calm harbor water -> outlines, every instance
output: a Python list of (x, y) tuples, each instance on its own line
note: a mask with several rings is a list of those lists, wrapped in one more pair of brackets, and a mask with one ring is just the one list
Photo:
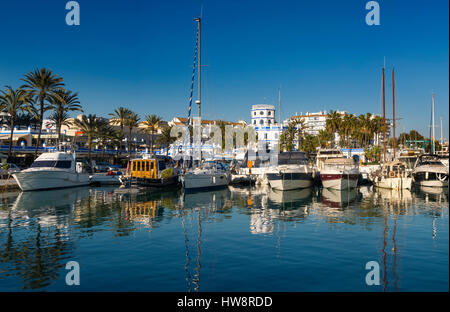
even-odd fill
[[(277, 192), (264, 188), (233, 188), (183, 195), (181, 191), (150, 192), (135, 194), (118, 194), (113, 187), (101, 187), (22, 193), (16, 192), (0, 193), (0, 291), (228, 291), (449, 291), (449, 219), (448, 189), (417, 189), (401, 192), (363, 187), (350, 192), (340, 192), (318, 189)], [(65, 279), (68, 270), (64, 267), (68, 261), (77, 261), (80, 265), (80, 286), (66, 286)], [(365, 267), (368, 261), (378, 261), (380, 269), (380, 286), (368, 286), (365, 281), (368, 271)]]

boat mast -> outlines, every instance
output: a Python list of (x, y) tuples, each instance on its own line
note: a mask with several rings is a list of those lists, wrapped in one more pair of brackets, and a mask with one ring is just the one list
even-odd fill
[(280, 88), (278, 90), (278, 98), (279, 112), (279, 116), (278, 120), (280, 126), (281, 124), (281, 85)]
[(201, 148), (202, 142), (201, 144), (202, 137), (201, 132), (202, 134), (201, 127), (201, 17), (199, 17), (194, 19), (194, 21), (197, 21), (198, 30), (197, 32), (198, 38), (197, 36), (198, 46), (198, 77), (198, 100), (197, 98), (196, 103), (198, 106), (198, 115), (200, 131), (199, 150), (199, 162), (200, 164), (202, 157), (201, 152)]
[(197, 31), (198, 37), (198, 98), (196, 102), (198, 106), (198, 117), (201, 118), (201, 18), (199, 17), (194, 19), (194, 21), (197, 21), (198, 25), (198, 33)]
[(440, 142), (442, 146), (443, 144), (443, 134), (442, 121), (442, 117), (440, 117)]
[(396, 150), (395, 152), (396, 144), (396, 135), (395, 128), (396, 124), (395, 111), (395, 83), (394, 72), (394, 68), (392, 71), (392, 81), (393, 87), (392, 85), (393, 91), (393, 151), (394, 161), (396, 157)]
[(382, 91), (383, 109), (383, 133), (384, 131), (383, 138), (384, 154), (383, 158), (383, 162), (387, 161), (386, 160), (386, 128), (385, 109), (385, 75), (384, 66), (382, 69)]
[(434, 126), (435, 128), (434, 115), (434, 93), (432, 93), (432, 134), (431, 138), (432, 142), (432, 154), (436, 153), (435, 152), (435, 145), (434, 143), (435, 133)]

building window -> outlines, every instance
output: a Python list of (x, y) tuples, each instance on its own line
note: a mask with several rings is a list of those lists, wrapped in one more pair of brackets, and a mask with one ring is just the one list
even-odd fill
[(256, 112), (254, 112), (255, 117), (256, 116)]
[(263, 125), (264, 121), (261, 119), (259, 123), (261, 124), (259, 125)]
[(253, 123), (254, 124), (256, 125), (256, 120), (254, 120)]
[(268, 120), (268, 124), (270, 125), (271, 124), (271, 120)]
[(264, 135), (264, 139), (267, 139), (268, 137), (266, 132)]
[(260, 115), (263, 115), (264, 114), (263, 111), (260, 111)]
[(269, 117), (271, 115), (271, 111), (269, 111), (268, 113)]

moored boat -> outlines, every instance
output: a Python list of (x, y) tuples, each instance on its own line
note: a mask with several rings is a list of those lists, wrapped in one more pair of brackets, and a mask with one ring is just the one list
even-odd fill
[(422, 186), (431, 187), (444, 187), (448, 186), (449, 172), (449, 168), (443, 164), (438, 156), (434, 155), (420, 155), (416, 162), (412, 174), (415, 183)]
[(373, 173), (372, 181), (376, 187), (392, 189), (411, 189), (412, 179), (413, 178), (409, 177), (406, 169), (406, 164), (403, 162), (397, 161), (394, 161), (383, 164), (381, 169)]
[(126, 176), (120, 176), (121, 183), (126, 186), (135, 185), (139, 187), (159, 187), (176, 186), (179, 182), (179, 169), (175, 167), (175, 163), (169, 156), (158, 156), (156, 155), (149, 158), (144, 158), (134, 159), (129, 162)]
[(182, 175), (181, 179), (184, 190), (197, 190), (214, 188), (225, 187), (230, 183), (230, 174), (226, 168), (222, 163), (214, 161), (206, 161), (200, 165), (200, 167), (187, 171)]
[(52, 153), (43, 153), (34, 161), (30, 168), (21, 171), (13, 174), (13, 176), (22, 191), (27, 191), (75, 187), (89, 185), (89, 174), (85, 172), (81, 162), (76, 162), (74, 154), (66, 152), (54, 152)]
[(267, 178), (271, 187), (278, 190), (289, 190), (312, 187), (313, 182), (314, 170), (308, 162), (308, 158), (305, 152), (285, 152), (278, 155), (278, 166), (271, 168), (267, 171)]
[(333, 159), (328, 159), (324, 162), (324, 166), (320, 173), (320, 177), (324, 188), (329, 188), (341, 190), (342, 189), (349, 189), (357, 187), (359, 175), (359, 171), (358, 166), (353, 159), (349, 158), (331, 158)]

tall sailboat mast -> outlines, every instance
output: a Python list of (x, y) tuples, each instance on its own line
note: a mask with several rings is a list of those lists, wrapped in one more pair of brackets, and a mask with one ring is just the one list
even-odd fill
[(383, 133), (384, 131), (383, 138), (384, 154), (383, 158), (383, 162), (387, 161), (386, 160), (386, 128), (385, 109), (385, 70), (383, 66), (382, 71), (382, 92), (383, 110)]
[(279, 112), (278, 121), (280, 126), (281, 124), (281, 85), (280, 88), (278, 90), (278, 100)]
[(395, 107), (395, 83), (394, 72), (394, 68), (392, 71), (392, 79), (393, 97), (393, 151), (394, 161), (396, 157), (396, 149), (395, 151), (396, 145), (396, 127), (395, 129), (396, 124)]
[(198, 76), (198, 100), (197, 98), (196, 103), (198, 106), (198, 117), (201, 118), (201, 18), (199, 17), (194, 19), (194, 21), (197, 21), (198, 27)]
[(434, 93), (432, 93), (432, 126), (431, 124), (432, 130), (431, 140), (432, 146), (432, 154), (436, 153), (435, 152), (435, 146), (434, 142), (435, 134), (435, 130), (434, 111)]

